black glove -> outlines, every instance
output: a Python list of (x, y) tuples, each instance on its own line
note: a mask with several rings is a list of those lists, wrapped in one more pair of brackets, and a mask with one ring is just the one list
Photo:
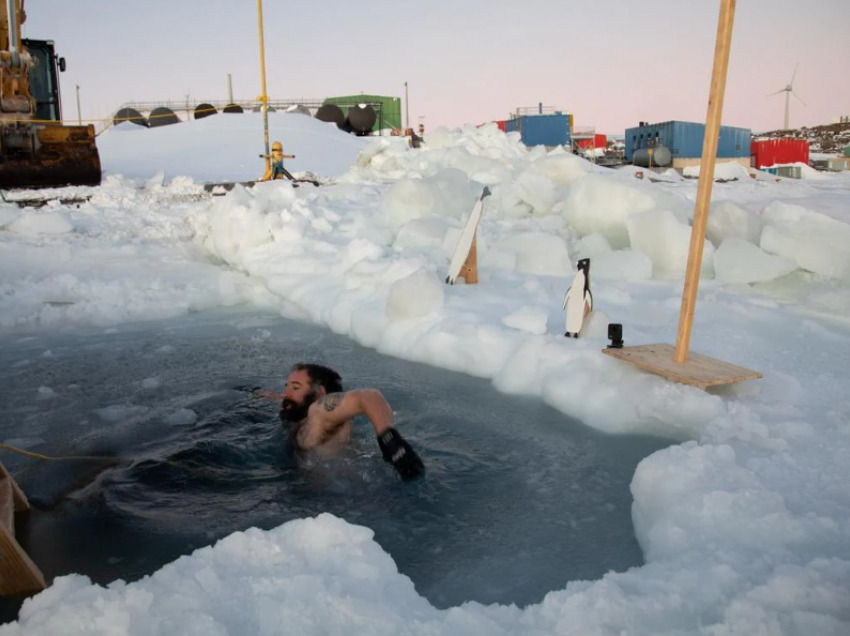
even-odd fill
[(406, 482), (415, 479), (424, 471), (424, 465), (419, 457), (412, 448), (394, 428), (391, 428), (377, 438), (384, 460), (392, 464), (401, 477)]

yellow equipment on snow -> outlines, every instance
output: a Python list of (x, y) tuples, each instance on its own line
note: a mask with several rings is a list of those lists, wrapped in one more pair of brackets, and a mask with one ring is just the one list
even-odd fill
[(99, 185), (101, 181), (101, 164), (95, 141), (94, 125), (66, 126), (61, 123), (61, 107), (57, 69), (64, 72), (65, 60), (55, 55), (52, 40), (21, 40), (21, 26), (25, 21), (24, 0), (0, 0), (4, 6), (0, 11), (0, 189), (51, 187), (69, 185)]

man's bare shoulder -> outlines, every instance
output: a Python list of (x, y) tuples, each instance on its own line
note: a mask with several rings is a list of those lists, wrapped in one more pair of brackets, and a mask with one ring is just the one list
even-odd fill
[(317, 408), (321, 409), (326, 412), (332, 412), (339, 406), (346, 394), (345, 392), (336, 392), (334, 393), (326, 394), (317, 400), (315, 404)]
[(341, 412), (344, 410), (341, 406), (347, 393), (345, 392), (336, 392), (327, 394), (319, 398), (309, 407), (308, 414), (308, 420), (314, 424), (325, 425), (337, 421), (340, 417), (346, 415)]

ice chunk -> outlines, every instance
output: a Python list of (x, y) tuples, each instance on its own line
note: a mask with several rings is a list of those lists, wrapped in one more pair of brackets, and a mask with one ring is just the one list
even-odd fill
[(387, 191), (381, 202), (381, 209), (387, 216), (392, 227), (396, 230), (412, 220), (437, 215), (452, 217), (459, 219), (469, 214), (475, 203), (475, 197), (481, 194), (480, 186), (470, 181), (466, 174), (459, 170), (451, 168), (441, 170), (429, 178), (423, 179), (404, 179), (397, 182)]
[(408, 276), (393, 283), (390, 288), (386, 306), (386, 315), (391, 320), (403, 320), (421, 317), (440, 310), (444, 304), (444, 293), (443, 286), (432, 273), (424, 269), (420, 268)]
[(631, 250), (602, 252), (591, 259), (591, 267), (590, 271), (591, 281), (595, 278), (606, 280), (644, 280), (652, 278), (653, 270), (653, 264), (650, 258), (643, 252)]
[(794, 260), (768, 254), (755, 245), (741, 238), (727, 238), (716, 251), (714, 258), (715, 275), (718, 281), (729, 283), (747, 283), (766, 282), (785, 275), (795, 270), (797, 266)]
[(575, 155), (567, 153), (552, 153), (530, 165), (527, 172), (544, 175), (556, 184), (561, 186), (568, 185), (585, 176), (591, 170), (591, 163)]
[(580, 243), (581, 257), (587, 258), (591, 258), (604, 253), (611, 252), (612, 248), (608, 241), (603, 235), (594, 232), (585, 236), (580, 239)]
[(399, 228), (412, 220), (432, 215), (437, 205), (438, 193), (422, 180), (416, 179), (407, 179), (396, 182), (385, 195), (381, 203), (381, 209), (388, 216), (391, 226)]
[(534, 214), (549, 214), (558, 197), (558, 191), (556, 185), (548, 176), (531, 172), (525, 172), (517, 179), (515, 185), (515, 195), (519, 200), (528, 204)]
[[(673, 213), (665, 210), (655, 210), (634, 215), (628, 219), (628, 231), (632, 247), (648, 255), (653, 265), (654, 277), (659, 278), (679, 277), (684, 275), (687, 263), (692, 228), (677, 220)], [(710, 242), (705, 241), (702, 262), (702, 274), (708, 276), (713, 274), (713, 259), (715, 250)]]
[(745, 240), (753, 244), (758, 245), (764, 224), (763, 220), (757, 215), (731, 202), (724, 201), (712, 206), (707, 223), (706, 236), (716, 248), (726, 239), (732, 237)]
[(547, 313), (544, 309), (526, 306), (502, 318), (502, 322), (507, 326), (519, 330), (534, 334), (545, 334), (547, 330)]
[(509, 252), (515, 254), (516, 260), (516, 271), (524, 273), (555, 276), (569, 274), (573, 269), (565, 240), (558, 236), (541, 232), (527, 232), (508, 236), (497, 243), (492, 247), (500, 252)]
[(426, 218), (419, 218), (411, 220), (400, 227), (396, 235), (394, 245), (399, 248), (410, 247), (434, 247), (438, 248), (442, 246), (448, 230), (448, 225), (445, 219), (433, 216)]
[(675, 195), (654, 188), (654, 185), (641, 182), (632, 183), (623, 178), (589, 174), (570, 186), (570, 192), (566, 201), (561, 207), (561, 211), (568, 223), (572, 227), (582, 236), (595, 232), (602, 234), (616, 250), (629, 246), (629, 233), (626, 226), (627, 219), (633, 215), (661, 208), (669, 210), (683, 222), (688, 219), (683, 200)]
[(847, 247), (850, 243), (850, 225), (802, 207), (774, 201), (765, 209), (762, 216), (767, 225), (762, 232), (760, 247), (769, 253), (794, 259), (801, 268), (816, 273), (850, 282), (850, 252)]

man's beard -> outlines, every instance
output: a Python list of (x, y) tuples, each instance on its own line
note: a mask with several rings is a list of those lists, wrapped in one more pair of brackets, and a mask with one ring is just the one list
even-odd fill
[(288, 398), (282, 400), (279, 417), (283, 423), (298, 423), (306, 419), (309, 408), (317, 399), (317, 393), (313, 391), (306, 395), (300, 404)]

